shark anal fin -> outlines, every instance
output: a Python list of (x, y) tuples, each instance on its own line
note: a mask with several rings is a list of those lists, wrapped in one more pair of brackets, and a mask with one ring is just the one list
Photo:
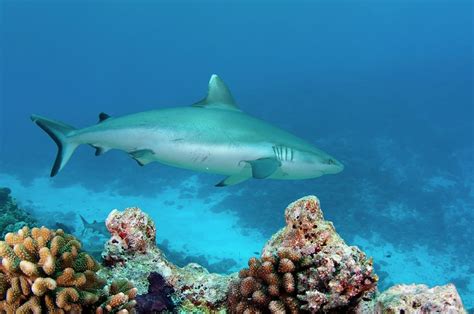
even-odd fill
[(155, 161), (154, 157), (155, 153), (152, 150), (148, 149), (143, 149), (141, 150), (133, 151), (129, 153), (130, 156), (137, 161), (137, 163), (141, 166), (143, 166), (151, 162)]
[(95, 156), (100, 156), (104, 154), (105, 153), (110, 150), (110, 148), (96, 145), (92, 144), (89, 144), (94, 148), (95, 148), (96, 152), (95, 150)]
[(227, 177), (215, 185), (217, 187), (221, 187), (235, 185), (249, 179), (250, 178), (249, 176), (245, 176), (241, 174), (235, 174), (237, 175), (232, 175)]
[(281, 165), (280, 161), (273, 157), (267, 157), (249, 161), (245, 161), (252, 166), (252, 174), (253, 178), (259, 179), (263, 179), (268, 177), (272, 175)]
[(105, 120), (109, 119), (110, 117), (111, 116), (103, 112), (102, 111), (99, 115), (99, 122), (97, 123), (103, 122)]

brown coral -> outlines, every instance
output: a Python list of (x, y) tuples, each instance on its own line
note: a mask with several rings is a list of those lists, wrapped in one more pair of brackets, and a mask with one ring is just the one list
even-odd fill
[[(24, 227), (16, 233), (8, 233), (5, 237), (5, 241), (0, 241), (0, 255), (1, 259), (0, 276), (0, 313), (15, 313), (66, 313), (93, 312), (98, 306), (105, 308), (110, 302), (108, 295), (117, 299), (114, 294), (104, 294), (105, 281), (96, 275), (99, 265), (91, 256), (81, 250), (81, 243), (71, 235), (64, 233), (61, 229), (51, 230), (44, 227), (31, 229)], [(136, 290), (129, 284), (119, 283), (126, 290), (116, 292), (125, 296), (127, 300), (123, 302), (113, 302), (105, 312), (115, 313), (121, 311), (133, 312), (135, 292)]]
[[(297, 270), (298, 260), (294, 257), (299, 257), (298, 253), (286, 251), (285, 254), (279, 254), (271, 256), (267, 255), (260, 260), (254, 257), (249, 260), (249, 268), (242, 270), (239, 274), (240, 279), (231, 284), (228, 296), (228, 307), (232, 313), (263, 313), (267, 312), (276, 313), (298, 313), (300, 303), (296, 297), (295, 275), (292, 273)], [(290, 256), (295, 260), (293, 261), (288, 258)]]

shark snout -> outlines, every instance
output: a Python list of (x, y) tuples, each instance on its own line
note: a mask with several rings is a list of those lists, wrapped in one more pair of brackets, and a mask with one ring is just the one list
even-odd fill
[(324, 162), (325, 173), (331, 174), (335, 174), (340, 172), (344, 169), (344, 165), (342, 163), (335, 159), (331, 157), (329, 157), (325, 159)]

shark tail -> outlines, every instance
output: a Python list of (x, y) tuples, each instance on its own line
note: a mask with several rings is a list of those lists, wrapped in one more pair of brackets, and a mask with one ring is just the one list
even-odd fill
[(49, 119), (36, 115), (32, 115), (31, 119), (52, 138), (58, 147), (58, 151), (53, 167), (51, 171), (51, 177), (55, 176), (65, 165), (68, 161), (79, 144), (72, 142), (69, 136), (76, 129), (73, 127), (58, 121), (53, 120)]
[(81, 220), (85, 228), (89, 223), (83, 216), (79, 214)]

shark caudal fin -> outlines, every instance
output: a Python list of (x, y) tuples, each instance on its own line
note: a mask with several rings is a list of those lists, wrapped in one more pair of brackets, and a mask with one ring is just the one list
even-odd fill
[(55, 176), (65, 165), (68, 161), (79, 144), (71, 142), (68, 136), (76, 129), (72, 127), (61, 122), (49, 119), (36, 115), (32, 115), (31, 119), (52, 138), (58, 147), (58, 151), (53, 167), (51, 171), (51, 177)]

